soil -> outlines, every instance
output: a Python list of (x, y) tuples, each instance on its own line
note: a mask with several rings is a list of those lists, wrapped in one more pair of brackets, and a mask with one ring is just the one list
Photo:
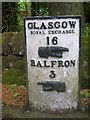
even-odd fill
[[(19, 117), (25, 117), (25, 116), (23, 116), (23, 110), (20, 109), (23, 109), (26, 104), (28, 100), (28, 95), (27, 88), (24, 86), (8, 85), (2, 85), (2, 98), (3, 108), (2, 106), (3, 110), (3, 117), (7, 118), (7, 116), (12, 116), (12, 114), (11, 113), (15, 114), (13, 115)], [(89, 97), (90, 90), (88, 89), (84, 89), (80, 91), (81, 97), (80, 104), (80, 108), (82, 112), (83, 113), (87, 113), (87, 117), (88, 115), (88, 110), (90, 106), (90, 95)], [(24, 112), (26, 111), (26, 118), (28, 116), (28, 117), (35, 116), (36, 113), (36, 118), (38, 114), (41, 116), (41, 115), (45, 117), (47, 115), (48, 117), (48, 115), (44, 113), (45, 114), (38, 112), (39, 113), (36, 112), (35, 111), (33, 112), (34, 111), (30, 112), (29, 110), (26, 110)], [(77, 115), (81, 116), (86, 117), (84, 116), (80, 113), (76, 113), (76, 117)], [(19, 113), (18, 115), (16, 111), (20, 112)], [(31, 114), (29, 115), (27, 114), (30, 113), (32, 113), (32, 116)], [(75, 115), (73, 112), (73, 116)], [(60, 116), (60, 115), (58, 116), (59, 118)], [(12, 112), (10, 113), (11, 110)], [(1, 88), (1, 84), (0, 86)], [(9, 110), (10, 107), (10, 111)], [(53, 116), (52, 114), (51, 116)], [(55, 116), (57, 117), (57, 115)], [(64, 116), (65, 118), (65, 115)]]
[(26, 104), (28, 97), (28, 93), (26, 87), (22, 86), (10, 85), (2, 85), (2, 102), (7, 105), (23, 106)]

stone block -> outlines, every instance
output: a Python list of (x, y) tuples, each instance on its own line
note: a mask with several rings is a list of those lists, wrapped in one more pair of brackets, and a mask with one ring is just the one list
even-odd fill
[(5, 55), (11, 54), (12, 50), (11, 45), (11, 41), (13, 34), (12, 32), (6, 32), (8, 33), (3, 33), (2, 38), (2, 54)]
[(12, 47), (12, 51), (14, 55), (20, 55), (20, 56), (24, 55), (25, 51), (25, 49), (24, 45), (25, 45), (24, 41), (24, 37), (23, 33), (19, 32), (21, 33), (13, 33), (12, 42), (11, 40)]
[(3, 56), (2, 61), (2, 68), (4, 69), (8, 68), (13, 67), (13, 66), (17, 61), (21, 60), (21, 57), (18, 57), (13, 55), (9, 55), (7, 56)]
[(12, 67), (15, 69), (17, 69), (18, 67), (18, 69), (23, 71), (26, 72), (26, 64), (25, 66), (26, 63), (24, 59), (22, 60), (20, 60), (15, 63)]
[(5, 57), (2, 57), (2, 71), (4, 71), (4, 70), (9, 68), (9, 60), (8, 62), (7, 57), (3, 56)]
[(0, 34), (0, 55), (2, 55), (2, 34)]
[[(43, 20), (40, 16), (40, 18), (28, 19), (26, 18), (24, 23), (25, 23), (26, 32), (27, 62), (28, 77), (29, 95), (29, 102), (32, 106), (33, 108), (38, 109), (43, 111), (47, 110), (52, 111), (57, 111), (61, 112), (65, 111), (74, 110), (78, 108), (79, 96), (79, 75), (78, 77), (79, 69), (79, 51), (80, 23), (80, 18), (65, 17), (53, 18), (43, 18)], [(51, 23), (52, 25), (52, 30), (51, 27)], [(57, 28), (58, 25), (58, 30)]]

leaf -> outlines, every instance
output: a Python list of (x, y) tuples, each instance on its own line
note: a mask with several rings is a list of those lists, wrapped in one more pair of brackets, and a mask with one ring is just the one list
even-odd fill
[(19, 93), (15, 93), (14, 96), (15, 100), (20, 94)]
[(85, 97), (90, 97), (90, 93), (88, 91), (86, 94), (85, 92)]

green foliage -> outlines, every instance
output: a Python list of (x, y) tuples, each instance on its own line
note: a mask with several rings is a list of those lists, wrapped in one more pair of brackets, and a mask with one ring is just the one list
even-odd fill
[(17, 15), (18, 25), (17, 27), (18, 31), (24, 31), (24, 25), (22, 17), (19, 15)]
[(17, 10), (18, 8), (17, 19), (18, 23), (17, 27), (18, 31), (24, 31), (24, 28), (23, 25), (24, 27), (23, 18), (20, 13), (25, 12), (23, 11), (27, 11), (26, 10), (25, 2), (23, 2), (19, 1), (18, 3), (18, 7)]
[(18, 4), (18, 11), (26, 11), (26, 9), (25, 2), (21, 1), (19, 1)]
[(26, 85), (26, 83), (25, 78), (26, 80), (25, 74), (22, 70), (16, 69), (9, 68), (11, 69), (4, 71), (2, 78), (2, 83), (5, 84), (12, 85), (10, 84), (22, 85)]
[(14, 93), (14, 99), (15, 99), (19, 96), (21, 95), (18, 93)]
[(82, 37), (81, 44), (81, 49), (80, 62), (80, 78), (81, 84), (81, 88), (88, 88), (89, 86), (88, 72), (88, 41), (89, 37)]
[[(10, 84), (8, 90), (13, 93), (14, 99), (15, 99), (22, 94), (23, 93), (21, 93), (17, 90), (18, 86), (16, 84), (12, 84), (11, 86)], [(19, 86), (19, 88), (24, 89), (25, 89), (25, 86)]]
[(26, 75), (25, 62), (24, 60), (19, 60), (21, 61), (16, 62), (12, 67), (7, 70), (5, 70), (3, 71), (2, 82), (4, 84), (8, 84), (9, 85), (13, 84), (10, 89), (13, 90), (15, 90), (13, 89), (17, 86), (15, 85), (22, 85), (20, 86), (26, 85)]
[(85, 95), (85, 97), (90, 97), (90, 93), (88, 92), (86, 92)]
[(84, 28), (83, 36), (87, 36), (86, 37), (90, 36), (90, 23), (86, 23), (84, 27)]
[(11, 85), (10, 84), (9, 91), (15, 92), (15, 89), (17, 85), (15, 84)]
[(17, 10), (18, 8), (17, 19), (18, 23), (17, 27), (18, 31), (24, 31), (24, 28), (23, 17), (30, 16), (30, 13), (31, 9), (30, 11), (31, 6), (31, 2), (25, 3), (27, 2), (23, 2), (23, 0), (20, 0), (18, 3), (18, 6)]
[(83, 91), (81, 93), (81, 97), (90, 97), (90, 91), (88, 90)]
[(18, 2), (2, 2), (2, 28), (3, 28), (2, 32), (8, 32), (13, 31), (11, 32), (19, 31), (23, 31), (23, 27), (24, 29), (23, 24), (23, 18), (25, 14), (22, 13), (25, 12), (26, 12), (28, 17), (30, 15), (30, 11), (31, 7), (30, 9), (31, 5), (31, 2), (26, 3), (28, 2), (22, 2), (25, 0), (21, 0)]
[(17, 62), (13, 65), (13, 69), (17, 69), (18, 67), (18, 69), (23, 71), (25, 75), (26, 70), (25, 67), (25, 61), (23, 60), (21, 60)]
[(48, 14), (48, 8), (46, 7), (43, 8), (42, 6), (39, 10), (39, 14), (42, 16), (48, 16), (49, 12)]

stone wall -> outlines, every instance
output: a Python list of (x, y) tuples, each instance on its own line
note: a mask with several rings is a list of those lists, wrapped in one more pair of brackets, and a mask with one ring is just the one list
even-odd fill
[(89, 44), (88, 43), (90, 42), (88, 42), (90, 38), (89, 36), (87, 37), (82, 37), (81, 42), (80, 56), (80, 78), (81, 86), (82, 88), (86, 88), (89, 87), (90, 89), (90, 79), (89, 81), (90, 77), (88, 70), (89, 69), (88, 65), (89, 61), (88, 57), (89, 53), (88, 54)]
[(3, 70), (8, 68), (8, 69), (14, 65), (17, 61), (22, 60), (25, 58), (25, 45), (24, 34), (20, 32), (21, 33), (13, 32), (15, 33), (11, 32), (6, 32), (8, 33), (3, 33), (2, 38), (2, 68)]

